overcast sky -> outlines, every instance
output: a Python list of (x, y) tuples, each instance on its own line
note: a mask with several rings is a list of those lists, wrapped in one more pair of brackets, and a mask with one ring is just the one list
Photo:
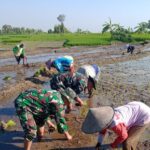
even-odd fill
[(4, 24), (8, 24), (14, 27), (20, 27), (40, 29), (47, 31), (48, 29), (52, 29), (55, 25), (59, 24), (57, 17), (61, 14), (65, 14), (65, 19), (64, 24), (67, 28), (73, 32), (77, 30), (77, 28), (81, 28), (83, 30), (88, 30), (92, 32), (100, 32), (104, 23), (108, 21), (110, 17), (113, 23), (117, 23), (125, 27), (129, 27), (129, 26), (133, 28), (138, 25), (138, 23), (145, 21), (146, 23), (150, 18), (150, 0), (0, 0), (0, 29)]

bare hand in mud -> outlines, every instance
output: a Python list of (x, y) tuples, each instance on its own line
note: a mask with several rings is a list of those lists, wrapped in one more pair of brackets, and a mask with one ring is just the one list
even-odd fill
[(68, 137), (67, 135), (67, 140), (72, 140), (72, 136), (70, 134)]
[(75, 103), (75, 105), (79, 107), (80, 106), (82, 106), (78, 103)]
[(49, 134), (55, 131), (56, 129), (56, 127), (50, 126), (48, 130)]

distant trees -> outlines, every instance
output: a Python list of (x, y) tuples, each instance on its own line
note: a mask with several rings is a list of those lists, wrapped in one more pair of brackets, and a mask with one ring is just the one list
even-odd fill
[[(54, 33), (62, 33), (62, 25), (55, 25), (53, 30), (51, 29), (48, 30), (48, 32), (49, 34)], [(70, 31), (65, 27), (63, 27), (63, 33), (70, 33)]]
[(91, 32), (87, 30), (81, 30), (83, 29), (78, 28), (75, 33), (86, 34)]
[(7, 34), (12, 32), (12, 28), (11, 25), (6, 25), (6, 24), (2, 26), (2, 33), (3, 33)]
[(139, 25), (135, 27), (136, 31), (135, 32), (141, 33), (145, 33), (150, 31), (150, 19), (147, 24), (147, 22), (142, 22), (138, 24)]
[(104, 24), (103, 25), (102, 33), (109, 32), (110, 32), (111, 36), (111, 39), (123, 41), (129, 42), (132, 41), (131, 34), (130, 36), (131, 32), (130, 34), (129, 30), (125, 29), (124, 27), (119, 25), (120, 24), (113, 24), (110, 18), (109, 17), (109, 21)]
[(77, 33), (82, 33), (82, 29), (78, 28), (76, 32)]
[(118, 25), (120, 24), (116, 24), (115, 27), (114, 31), (112, 33), (112, 39), (126, 42), (131, 42), (133, 40), (131, 36), (131, 32), (128, 32), (130, 31), (124, 28), (125, 27)]
[(103, 26), (102, 33), (109, 32), (112, 34), (112, 32), (113, 32), (115, 28), (115, 24), (112, 24), (112, 22), (110, 18), (109, 17), (109, 21), (104, 23)]
[(54, 27), (54, 31), (52, 32), (56, 33), (68, 33), (70, 32), (64, 25), (63, 28), (63, 32), (62, 31), (62, 25), (55, 25)]
[[(129, 27), (126, 29), (122, 26), (121, 25), (112, 23), (112, 21), (109, 17), (109, 20), (102, 25), (102, 34), (106, 32), (109, 32), (111, 34), (111, 38), (113, 39), (124, 40), (132, 40), (131, 38), (131, 34), (136, 32), (137, 33), (150, 33), (150, 20), (146, 21), (148, 22), (143, 22), (139, 23), (136, 27), (132, 29), (133, 28)], [(0, 34), (33, 34), (42, 33), (44, 32), (40, 29), (37, 29), (21, 27), (14, 27), (10, 25), (6, 24), (5, 25), (4, 24), (0, 30)], [(48, 32), (49, 34), (54, 33), (68, 33), (72, 32), (70, 31), (65, 27), (64, 23), (66, 16), (64, 14), (60, 14), (57, 18), (57, 20), (61, 23), (56, 25), (55, 25), (53, 29), (49, 29)], [(81, 30), (83, 29), (79, 28), (75, 31), (75, 33), (79, 33), (84, 34), (90, 33), (90, 31), (86, 30)]]
[(64, 27), (65, 15), (61, 14), (57, 17), (57, 18), (60, 23), (61, 23), (60, 28), (60, 32), (63, 33), (64, 33)]
[(4, 24), (6, 25), (3, 25), (1, 30), (0, 31), (1, 31), (0, 34), (34, 34), (44, 32), (40, 29), (36, 29), (38, 30), (32, 28), (28, 28), (20, 27), (22, 28), (18, 27), (13, 27), (10, 25)]
[(53, 33), (53, 31), (54, 30), (50, 29), (48, 31), (49, 34)]
[(48, 30), (48, 33), (70, 33), (70, 31), (64, 26), (65, 16), (66, 15), (60, 14), (57, 18), (57, 20), (62, 24), (56, 25), (55, 25), (53, 30), (51, 29)]

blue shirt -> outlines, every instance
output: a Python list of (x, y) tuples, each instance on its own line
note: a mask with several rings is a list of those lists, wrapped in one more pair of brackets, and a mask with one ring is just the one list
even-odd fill
[(73, 64), (73, 60), (74, 61), (72, 56), (62, 56), (64, 57), (60, 57), (54, 60), (53, 63), (55, 67), (58, 71), (62, 73), (63, 72), (69, 71), (72, 64)]

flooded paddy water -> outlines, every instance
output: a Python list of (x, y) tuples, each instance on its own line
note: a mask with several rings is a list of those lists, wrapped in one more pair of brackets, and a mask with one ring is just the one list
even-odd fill
[[(50, 53), (40, 54), (28, 56), (28, 64), (32, 63), (36, 66), (29, 67), (17, 66), (14, 58), (0, 59), (0, 90), (1, 95), (0, 100), (0, 120), (6, 121), (12, 119), (18, 124), (14, 128), (7, 131), (3, 134), (0, 134), (0, 150), (16, 150), (23, 149), (23, 132), (15, 113), (13, 102), (15, 98), (19, 93), (19, 92), (29, 88), (49, 88), (49, 78), (42, 78), (44, 77), (34, 78), (32, 77), (34, 73), (44, 62), (50, 58), (55, 58), (62, 55), (72, 55), (75, 59), (76, 67), (84, 64), (91, 63), (89, 64), (96, 63), (101, 66), (101, 79), (96, 90), (92, 99), (83, 98), (85, 105), (81, 108), (77, 107), (73, 108), (76, 109), (71, 114), (67, 114), (66, 117), (70, 132), (73, 136), (73, 140), (68, 142), (69, 141), (64, 140), (64, 136), (59, 134), (55, 132), (49, 135), (46, 129), (45, 134), (45, 138), (43, 142), (39, 143), (35, 140), (32, 146), (32, 150), (39, 150), (43, 149), (48, 150), (53, 149), (60, 150), (72, 150), (79, 149), (84, 150), (88, 149), (93, 150), (96, 143), (96, 135), (86, 135), (81, 132), (81, 125), (87, 111), (89, 107), (95, 107), (99, 106), (106, 105), (118, 106), (134, 100), (146, 102), (150, 106), (150, 62), (150, 57), (149, 53), (144, 52), (140, 53), (135, 52), (132, 56), (126, 53), (122, 54), (126, 50), (124, 50), (122, 45), (120, 46), (91, 47), (83, 48), (77, 47), (71, 48), (66, 52), (61, 50), (56, 53)], [(147, 130), (141, 140), (141, 143), (139, 143), (139, 148), (143, 150), (150, 148), (150, 130)], [(7, 81), (3, 80), (6, 75), (10, 75), (12, 79)], [(146, 52), (148, 52), (147, 48), (146, 46)], [(11, 69), (14, 67), (16, 69)]]

